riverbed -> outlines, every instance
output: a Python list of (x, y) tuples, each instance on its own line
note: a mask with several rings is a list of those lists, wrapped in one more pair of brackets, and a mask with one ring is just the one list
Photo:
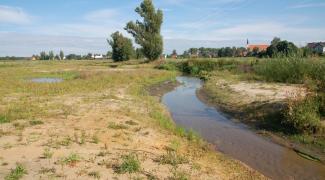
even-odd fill
[(197, 132), (207, 141), (215, 146), (217, 150), (243, 162), (249, 166), (257, 170), (266, 176), (275, 179), (325, 179), (325, 166), (320, 163), (308, 160), (303, 158), (290, 149), (279, 145), (262, 136), (257, 134), (245, 125), (237, 121), (233, 120), (215, 108), (207, 105), (199, 100), (195, 93), (202, 87), (202, 81), (196, 78), (180, 76), (176, 79), (182, 84), (170, 92), (165, 94), (162, 98), (163, 103), (167, 106), (176, 124), (187, 129), (192, 129)]

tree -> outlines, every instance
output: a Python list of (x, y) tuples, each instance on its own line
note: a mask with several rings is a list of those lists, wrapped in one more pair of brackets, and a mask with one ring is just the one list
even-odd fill
[(136, 53), (135, 57), (136, 55), (136, 59), (140, 59), (144, 58), (143, 49), (141, 48), (136, 48), (135, 55)]
[(53, 51), (50, 51), (49, 54), (49, 60), (54, 60), (54, 58), (55, 56)]
[(112, 49), (112, 59), (115, 61), (123, 61), (128, 60), (133, 57), (134, 53), (134, 50), (131, 39), (125, 37), (118, 31), (111, 35), (112, 40), (108, 40), (108, 43), (111, 45)]
[(163, 22), (163, 13), (160, 9), (156, 10), (153, 4), (152, 0), (144, 0), (139, 7), (134, 10), (143, 18), (143, 22), (137, 21), (135, 23), (131, 21), (126, 25), (125, 30), (131, 34), (135, 39), (136, 44), (142, 45), (143, 53), (148, 60), (151, 61), (155, 60), (159, 58), (163, 51), (163, 39), (161, 35), (161, 26)]
[(281, 39), (278, 37), (274, 37), (272, 41), (271, 40), (271, 45), (275, 45), (279, 43), (280, 41), (281, 43)]
[(174, 49), (172, 52), (171, 57), (176, 58), (177, 58), (178, 55), (176, 50)]
[(269, 57), (274, 57), (278, 55), (285, 56), (289, 56), (294, 55), (298, 53), (298, 47), (295, 46), (292, 42), (284, 41), (278, 41), (274, 39), (272, 42), (271, 46), (268, 47), (266, 53)]
[(40, 60), (48, 60), (49, 58), (49, 57), (45, 51), (42, 51), (40, 54)]
[(59, 53), (60, 60), (63, 60), (64, 58), (64, 53), (61, 49)]

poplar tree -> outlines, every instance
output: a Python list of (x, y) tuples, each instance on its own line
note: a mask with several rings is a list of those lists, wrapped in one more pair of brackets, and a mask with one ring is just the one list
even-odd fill
[(159, 58), (163, 51), (163, 39), (161, 35), (161, 28), (163, 21), (163, 13), (160, 9), (156, 10), (152, 1), (153, 0), (144, 0), (135, 10), (143, 19), (143, 21), (137, 21), (135, 22), (131, 21), (126, 25), (125, 30), (131, 34), (135, 38), (135, 42), (142, 47), (142, 51), (145, 57), (150, 61), (155, 60)]

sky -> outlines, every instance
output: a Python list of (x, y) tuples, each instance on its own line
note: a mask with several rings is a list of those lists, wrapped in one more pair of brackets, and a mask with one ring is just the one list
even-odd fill
[[(319, 41), (325, 41), (325, 0), (319, 0), (199, 0), (153, 0), (155, 7), (164, 11), (164, 22), (162, 28), (162, 34), (164, 38), (164, 53), (170, 53), (174, 48), (180, 53), (191, 47), (202, 47), (245, 46), (247, 38), (252, 43), (268, 43), (276, 36), (293, 42), (302, 47), (308, 42)], [(15, 0), (0, 0), (0, 56), (30, 56), (44, 50), (46, 51), (53, 50), (57, 53), (60, 49), (67, 53), (85, 54), (89, 53), (105, 53), (110, 49), (106, 41), (112, 33), (118, 30), (126, 36), (132, 37), (123, 30), (127, 22), (141, 18), (133, 11), (141, 2), (141, 0)]]

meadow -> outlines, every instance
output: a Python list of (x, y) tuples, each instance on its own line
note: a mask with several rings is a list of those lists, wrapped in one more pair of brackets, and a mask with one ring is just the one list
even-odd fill
[[(89, 61), (0, 61), (0, 70), (0, 179), (41, 178), (60, 178), (73, 179), (77, 178), (116, 179), (213, 179), (217, 177), (221, 179), (265, 179), (262, 175), (239, 162), (212, 150), (210, 146), (194, 133), (175, 125), (158, 97), (152, 97), (146, 90), (149, 86), (166, 81), (174, 81), (179, 72), (154, 69), (155, 64), (142, 64), (137, 61), (115, 63), (108, 61)], [(51, 83), (37, 83), (30, 80), (34, 78), (61, 78), (63, 82)]]

